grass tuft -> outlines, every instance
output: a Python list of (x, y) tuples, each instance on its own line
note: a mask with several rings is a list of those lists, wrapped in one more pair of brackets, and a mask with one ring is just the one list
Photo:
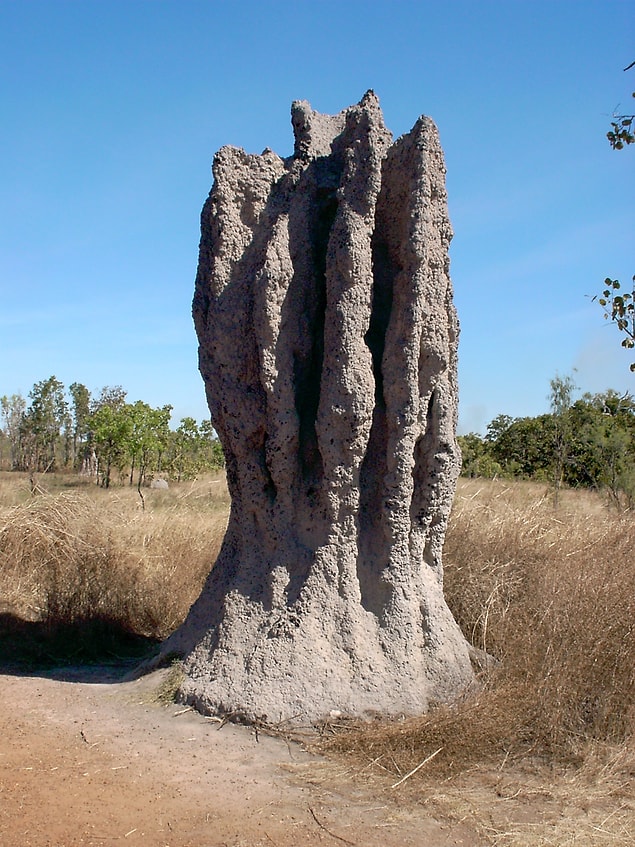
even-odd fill
[(176, 700), (178, 694), (179, 688), (185, 677), (183, 663), (179, 660), (174, 660), (169, 668), (164, 674), (160, 683), (154, 693), (154, 700), (162, 705), (167, 706), (173, 704)]

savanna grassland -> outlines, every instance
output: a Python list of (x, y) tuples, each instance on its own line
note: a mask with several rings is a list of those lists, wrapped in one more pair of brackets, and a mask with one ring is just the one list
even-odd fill
[[(461, 478), (444, 549), (446, 600), (474, 648), (479, 684), (458, 703), (417, 718), (387, 722), (325, 724), (314, 744), (355, 779), (361, 778), (402, 801), (427, 805), (435, 815), (473, 823), (486, 843), (501, 845), (561, 845), (630, 844), (635, 830), (635, 525), (632, 512), (619, 512), (595, 493), (561, 490), (557, 509), (547, 485)], [(68, 476), (39, 476), (35, 493), (27, 475), (0, 473), (0, 658), (5, 668), (29, 669), (66, 662), (115, 660), (122, 655), (145, 655), (181, 622), (195, 599), (220, 547), (230, 501), (221, 474), (173, 485), (167, 490), (146, 490), (143, 504), (135, 488), (124, 486), (106, 490)]]

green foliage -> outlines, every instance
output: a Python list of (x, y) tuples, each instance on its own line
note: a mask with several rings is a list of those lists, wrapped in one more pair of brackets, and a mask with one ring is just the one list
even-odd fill
[[(632, 280), (633, 285), (631, 293), (620, 293), (621, 285), (619, 281), (605, 278), (605, 287), (601, 296), (592, 298), (597, 301), (604, 311), (604, 317), (614, 322), (620, 332), (625, 336), (620, 344), (625, 348), (630, 349), (635, 348), (635, 275)], [(630, 364), (630, 370), (635, 372), (635, 362)]]
[(191, 417), (183, 419), (175, 431), (170, 428), (172, 405), (154, 408), (142, 401), (127, 404), (125, 390), (120, 386), (105, 386), (94, 400), (87, 387), (80, 383), (71, 383), (67, 397), (63, 384), (53, 376), (34, 385), (29, 395), (30, 405), (19, 395), (0, 397), (0, 464), (6, 467), (5, 454), (9, 454), (8, 466), (12, 469), (45, 472), (60, 466), (71, 467), (107, 487), (111, 486), (114, 471), (139, 488), (156, 474), (180, 480), (194, 478), (199, 473), (224, 467), (222, 448), (209, 420), (199, 424)]
[(488, 424), (487, 429), (486, 441), (491, 444), (496, 442), (510, 427), (513, 424), (514, 420), (511, 416), (502, 414), (496, 417)]
[(196, 421), (190, 416), (182, 419), (175, 432), (171, 433), (168, 462), (170, 475), (178, 481), (195, 478), (199, 473), (206, 469), (219, 469), (224, 467), (224, 458), (220, 444), (209, 421), (203, 421), (199, 427)]
[(77, 468), (79, 461), (83, 456), (89, 433), (88, 421), (90, 413), (90, 392), (84, 384), (74, 382), (70, 385), (69, 390), (72, 400), (72, 454), (73, 466)]
[[(625, 145), (629, 145), (635, 142), (635, 135), (633, 132), (635, 125), (635, 115), (631, 114), (627, 115), (614, 115), (611, 124), (611, 130), (607, 132), (607, 138), (611, 146), (615, 150), (619, 150), (623, 149)], [(635, 91), (631, 96), (635, 99)]]
[(617, 116), (611, 124), (612, 129), (607, 133), (607, 137), (612, 147), (617, 150), (623, 149), (624, 145), (629, 145), (635, 142), (635, 136), (633, 133), (633, 128), (635, 119), (635, 115), (623, 115)]
[(199, 468), (198, 453), (200, 434), (198, 426), (194, 418), (186, 416), (180, 423), (172, 438), (171, 451), (171, 468), (177, 480), (189, 479), (195, 476)]
[(122, 410), (123, 415), (127, 420), (128, 426), (122, 445), (130, 466), (130, 485), (134, 482), (135, 466), (138, 473), (138, 488), (142, 485), (153, 457), (157, 457), (156, 466), (157, 471), (161, 473), (161, 458), (167, 448), (169, 440), (169, 423), (172, 409), (170, 405), (155, 409), (140, 400), (133, 404), (124, 406)]
[(506, 476), (525, 479), (536, 478), (544, 479), (548, 474), (552, 459), (552, 449), (554, 433), (554, 423), (551, 415), (545, 414), (534, 418), (528, 417), (514, 419), (508, 427), (491, 445), (491, 453), (504, 469)]
[(0, 399), (0, 407), (3, 424), (2, 428), (3, 436), (8, 440), (10, 447), (11, 468), (15, 470), (20, 469), (22, 462), (21, 437), (21, 426), (23, 417), (26, 410), (26, 402), (20, 394), (15, 394), (10, 397), (3, 395)]
[(573, 392), (577, 389), (571, 376), (562, 377), (556, 376), (550, 381), (551, 391), (549, 397), (552, 412), (553, 428), (553, 446), (551, 467), (553, 484), (555, 489), (556, 505), (558, 501), (558, 494), (563, 481), (564, 469), (570, 454), (572, 437), (572, 425), (569, 413), (572, 403)]
[(534, 417), (512, 418), (501, 414), (489, 424), (485, 438), (473, 433), (458, 438), (463, 456), (462, 474), (466, 476), (495, 477), (549, 481), (558, 495), (561, 486), (582, 487), (605, 491), (616, 505), (630, 507), (635, 506), (635, 401), (630, 394), (620, 395), (612, 390), (595, 395), (587, 394), (573, 403), (572, 393), (574, 388), (571, 378), (556, 378), (552, 381), (551, 412)]
[(576, 461), (568, 468), (567, 480), (570, 485), (584, 485), (607, 491), (617, 504), (624, 500), (631, 504), (635, 501), (635, 403), (629, 394), (621, 396), (612, 390), (603, 394), (593, 395), (587, 394), (573, 405), (570, 411), (575, 438), (573, 451)]
[(56, 446), (62, 430), (68, 419), (68, 406), (64, 392), (64, 386), (54, 375), (45, 380), (36, 383), (29, 393), (31, 403), (22, 416), (20, 428), (23, 461), (26, 469), (36, 471), (54, 470), (56, 466)]
[(89, 417), (89, 424), (92, 443), (99, 459), (102, 485), (107, 488), (110, 486), (112, 469), (116, 468), (123, 469), (125, 462), (125, 447), (131, 433), (131, 420), (125, 411), (125, 405), (120, 408), (104, 404)]
[(458, 440), (462, 455), (462, 475), (470, 477), (496, 478), (505, 476), (505, 472), (499, 463), (494, 459), (489, 450), (489, 444), (476, 433), (470, 433), (464, 436), (459, 436)]

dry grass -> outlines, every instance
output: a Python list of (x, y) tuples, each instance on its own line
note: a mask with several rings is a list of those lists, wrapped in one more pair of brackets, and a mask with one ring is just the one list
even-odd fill
[(30, 622), (40, 636), (53, 636), (62, 632), (81, 649), (92, 641), (101, 642), (109, 631), (160, 641), (181, 623), (217, 556), (226, 521), (228, 497), (224, 480), (219, 477), (145, 493), (145, 510), (135, 489), (117, 488), (106, 492), (85, 484), (71, 490), (65, 477), (40, 479), (39, 484), (48, 486), (50, 491), (32, 496), (27, 479), (7, 480), (8, 473), (0, 478), (0, 541), (0, 593), (4, 630), (16, 634), (19, 622)]
[(635, 806), (633, 784), (635, 773), (635, 525), (632, 514), (617, 515), (593, 495), (567, 491), (557, 512), (543, 486), (477, 480), (461, 480), (445, 546), (445, 590), (449, 605), (472, 643), (497, 658), (497, 665), (482, 675), (479, 690), (452, 707), (444, 707), (416, 719), (355, 726), (327, 741), (327, 748), (357, 759), (361, 771), (372, 772), (387, 785), (409, 772), (434, 751), (442, 751), (397, 790), (447, 815), (463, 818), (479, 828), (486, 843), (498, 845), (561, 845), (632, 844), (635, 838)]
[[(512, 488), (491, 484), (476, 497), (469, 487), (461, 487), (446, 545), (446, 597), (458, 621), (472, 642), (497, 658), (501, 664), (486, 682), (482, 698), (494, 712), (503, 711), (492, 730), (506, 750), (529, 749), (563, 760), (583, 758), (588, 740), (620, 744), (635, 731), (635, 523), (632, 513), (620, 515), (602, 508), (595, 497), (571, 497), (556, 512), (538, 487), (529, 487), (527, 500), (517, 499), (524, 486)], [(478, 751), (488, 741), (477, 741)]]

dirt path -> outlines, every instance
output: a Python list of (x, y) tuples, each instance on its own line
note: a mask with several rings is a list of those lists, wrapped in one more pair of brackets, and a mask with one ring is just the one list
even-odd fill
[(350, 778), (337, 765), (306, 753), (300, 747), (241, 726), (220, 725), (175, 705), (161, 706), (153, 698), (163, 671), (130, 683), (67, 681), (42, 677), (0, 676), (2, 703), (0, 710), (0, 846), (5, 847), (106, 847), (117, 845), (136, 847), (291, 847), (353, 844), (362, 847), (474, 847), (482, 843), (466, 825), (436, 821), (422, 807), (398, 806), (385, 793)]

